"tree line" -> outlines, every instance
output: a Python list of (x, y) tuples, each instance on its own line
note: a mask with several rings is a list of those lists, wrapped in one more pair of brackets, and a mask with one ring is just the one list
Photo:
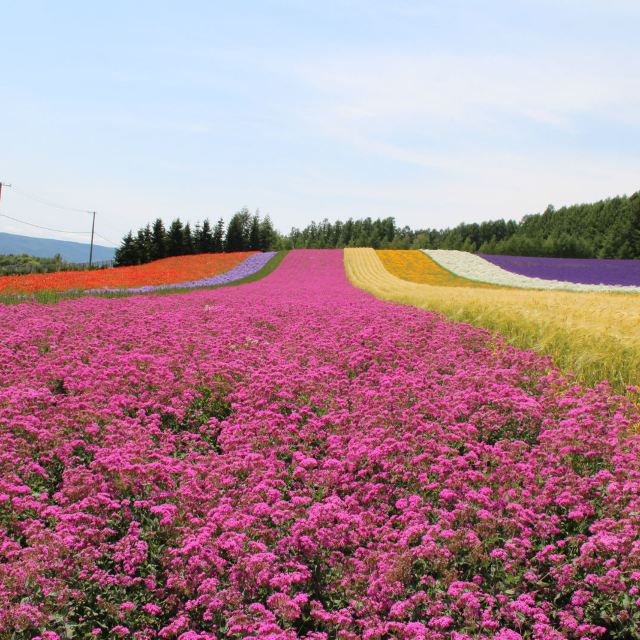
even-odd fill
[(164, 258), (191, 254), (245, 251), (269, 251), (280, 242), (269, 216), (261, 217), (258, 212), (252, 215), (246, 208), (233, 215), (227, 226), (222, 218), (214, 225), (207, 219), (191, 228), (190, 222), (184, 223), (178, 218), (174, 219), (167, 228), (160, 217), (153, 223), (139, 229), (135, 235), (130, 231), (123, 239), (115, 254), (115, 266), (137, 265)]
[(454, 249), (493, 254), (577, 258), (640, 258), (640, 191), (628, 196), (620, 196), (587, 204), (579, 204), (556, 209), (551, 205), (542, 213), (525, 216), (520, 222), (499, 220), (477, 224), (464, 224), (442, 231), (427, 231), (417, 242), (423, 249), (428, 247)]
[(314, 222), (301, 229), (295, 227), (287, 234), (280, 234), (274, 228), (268, 216), (263, 218), (244, 209), (235, 214), (226, 226), (221, 218), (213, 229), (207, 220), (191, 229), (188, 223), (184, 225), (177, 218), (166, 230), (161, 220), (127, 235), (116, 253), (116, 265), (139, 264), (164, 257), (193, 253), (254, 250), (258, 251), (303, 248), (327, 248), (364, 247), (402, 249), (443, 248), (495, 254), (580, 258), (640, 258), (640, 191), (630, 196), (619, 196), (594, 203), (573, 205), (556, 209), (550, 204), (544, 212), (525, 216), (521, 221), (499, 219), (478, 223), (464, 223), (448, 229), (414, 229), (398, 226), (393, 217), (378, 219), (369, 218)]
[(354, 246), (399, 249), (455, 249), (473, 252), (493, 254), (579, 258), (640, 258), (640, 191), (630, 196), (621, 196), (587, 204), (579, 204), (556, 209), (550, 204), (543, 213), (527, 215), (520, 221), (499, 219), (476, 223), (463, 223), (452, 228), (440, 229), (414, 229), (396, 226), (394, 218), (338, 221), (333, 224), (326, 220), (320, 223), (313, 222), (302, 230), (295, 228), (282, 240), (286, 248), (324, 248)]

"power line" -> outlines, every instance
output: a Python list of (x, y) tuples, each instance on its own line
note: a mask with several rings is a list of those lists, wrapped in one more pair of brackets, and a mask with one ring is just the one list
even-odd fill
[(89, 235), (90, 232), (84, 231), (72, 231), (56, 229), (43, 226), (35, 224), (22, 220), (16, 218), (5, 214), (0, 214), (0, 216), (32, 227), (54, 232), (60, 233), (75, 234), (80, 234)]
[(12, 186), (12, 189), (17, 193), (27, 198), (53, 208), (75, 212), (82, 213), (90, 213), (91, 215), (92, 211), (67, 206), (59, 204), (32, 194), (16, 187), (11, 185), (4, 185), (7, 186)]
[(79, 209), (59, 204), (32, 194), (16, 187), (10, 184), (0, 182), (0, 198), (2, 191), (2, 187), (11, 187), (15, 192), (20, 194), (25, 197), (45, 205), (58, 209), (81, 213), (87, 213), (93, 215), (92, 232), (63, 230), (48, 227), (32, 223), (4, 214), (0, 214), (0, 216), (31, 227), (58, 233), (86, 235), (95, 235), (110, 244), (117, 247), (119, 245), (94, 231), (95, 221), (95, 211)]
[(119, 244), (112, 241), (101, 235), (96, 232), (95, 235), (105, 241), (117, 247)]
[[(0, 214), (0, 217), (8, 218), (10, 220), (36, 228), (59, 233), (74, 234), (82, 234), (89, 235), (91, 232), (83, 231), (75, 231), (63, 230), (55, 229), (31, 223), (9, 216), (5, 214)], [(99, 237), (104, 241), (116, 247), (119, 246), (118, 244), (96, 232), (95, 231), (95, 236)]]

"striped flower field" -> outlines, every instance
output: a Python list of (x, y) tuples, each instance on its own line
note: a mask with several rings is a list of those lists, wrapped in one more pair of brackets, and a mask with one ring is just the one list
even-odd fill
[[(146, 293), (179, 289), (190, 289), (228, 284), (244, 279), (255, 274), (265, 267), (268, 262), (275, 256), (277, 252), (251, 252), (237, 265), (226, 271), (195, 280), (161, 284), (147, 285), (132, 288), (98, 289), (89, 289), (84, 292), (90, 294), (97, 293)], [(233, 256), (242, 256), (246, 254), (227, 254)]]
[(640, 633), (640, 417), (636, 406), (603, 383), (590, 390), (573, 384), (544, 357), (512, 347), (483, 329), (449, 321), (430, 311), (377, 299), (353, 284), (385, 297), (418, 291), (457, 295), (590, 296), (586, 294), (436, 286), (404, 281), (388, 272), (374, 250), (292, 250), (266, 278), (238, 287), (123, 298), (81, 297), (48, 305), (0, 306), (0, 637), (15, 640), (65, 640), (74, 638), (211, 640), (257, 638), (268, 640), (629, 640)]
[(492, 287), (493, 285), (467, 279), (448, 271), (423, 252), (416, 250), (377, 250), (377, 254), (385, 268), (391, 273), (405, 280), (420, 284), (427, 284), (435, 286), (458, 287)]
[(607, 378), (617, 389), (624, 390), (627, 385), (637, 385), (640, 380), (640, 296), (636, 294), (534, 290), (500, 287), (449, 287), (413, 282), (386, 269), (375, 250), (363, 249), (345, 249), (345, 265), (352, 283), (385, 300), (413, 305), (440, 312), (452, 319), (484, 327), (503, 336), (517, 347), (534, 349), (542, 354), (550, 355), (561, 368), (576, 375), (582, 381), (592, 385)]
[(226, 253), (190, 255), (168, 258), (137, 266), (81, 271), (63, 271), (52, 273), (6, 276), (0, 276), (0, 295), (13, 295), (30, 294), (45, 291), (61, 292), (90, 290), (95, 291), (108, 291), (130, 289), (141, 291), (149, 288), (172, 284), (188, 283), (216, 276), (237, 267), (255, 252), (235, 252)]
[[(452, 250), (432, 250), (426, 249), (425, 253), (444, 269), (461, 278), (478, 282), (510, 287), (529, 289), (594, 292), (640, 293), (640, 285), (630, 286), (619, 284), (602, 284), (584, 283), (579, 281), (550, 279), (541, 277), (534, 277), (503, 268), (500, 264), (513, 264), (516, 260), (489, 260), (481, 256), (462, 251)], [(568, 273), (556, 264), (555, 270), (546, 269), (548, 274)], [(616, 261), (607, 261), (608, 267), (603, 267), (610, 277), (612, 273), (620, 274), (612, 269), (611, 263)], [(591, 276), (592, 281), (598, 279), (595, 273), (594, 261), (590, 261), (592, 271)], [(529, 259), (531, 263), (537, 259)]]

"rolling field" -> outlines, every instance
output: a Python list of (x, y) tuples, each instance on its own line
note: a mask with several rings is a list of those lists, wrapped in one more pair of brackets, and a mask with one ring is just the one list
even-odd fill
[(592, 384), (607, 379), (620, 390), (627, 385), (637, 385), (640, 381), (640, 296), (627, 294), (583, 293), (552, 291), (529, 291), (514, 289), (434, 286), (406, 281), (387, 271), (373, 249), (345, 249), (345, 267), (352, 283), (383, 299), (435, 310), (455, 320), (475, 324), (504, 335), (516, 346), (534, 349), (543, 354), (550, 354), (561, 369), (577, 374), (580, 380)]
[(9, 276), (0, 276), (0, 295), (14, 295), (40, 293), (45, 291), (54, 292), (84, 291), (89, 290), (95, 292), (128, 289), (138, 291), (151, 290), (155, 287), (178, 284), (198, 286), (198, 282), (223, 273), (239, 266), (256, 252), (235, 252), (227, 253), (188, 255), (168, 258), (137, 266), (81, 271), (63, 271), (52, 273)]
[(374, 250), (292, 250), (267, 277), (238, 287), (123, 298), (82, 297), (48, 305), (20, 304), (0, 309), (0, 638), (62, 640), (79, 638), (333, 640), (630, 640), (640, 633), (640, 443), (638, 408), (605, 385), (587, 390), (571, 384), (546, 358), (509, 346), (483, 329), (450, 321), (431, 311), (378, 300), (348, 281), (386, 298), (423, 306), (459, 296), (534, 295), (530, 292), (433, 286), (402, 281), (385, 270)]

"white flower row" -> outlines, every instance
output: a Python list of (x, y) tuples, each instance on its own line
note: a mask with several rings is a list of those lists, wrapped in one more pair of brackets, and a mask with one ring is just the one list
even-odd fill
[(580, 284), (571, 282), (530, 277), (508, 271), (496, 265), (481, 257), (468, 252), (453, 250), (433, 250), (425, 249), (424, 252), (442, 267), (460, 277), (485, 283), (522, 288), (536, 289), (602, 292), (611, 292), (640, 293), (640, 287), (615, 285)]

